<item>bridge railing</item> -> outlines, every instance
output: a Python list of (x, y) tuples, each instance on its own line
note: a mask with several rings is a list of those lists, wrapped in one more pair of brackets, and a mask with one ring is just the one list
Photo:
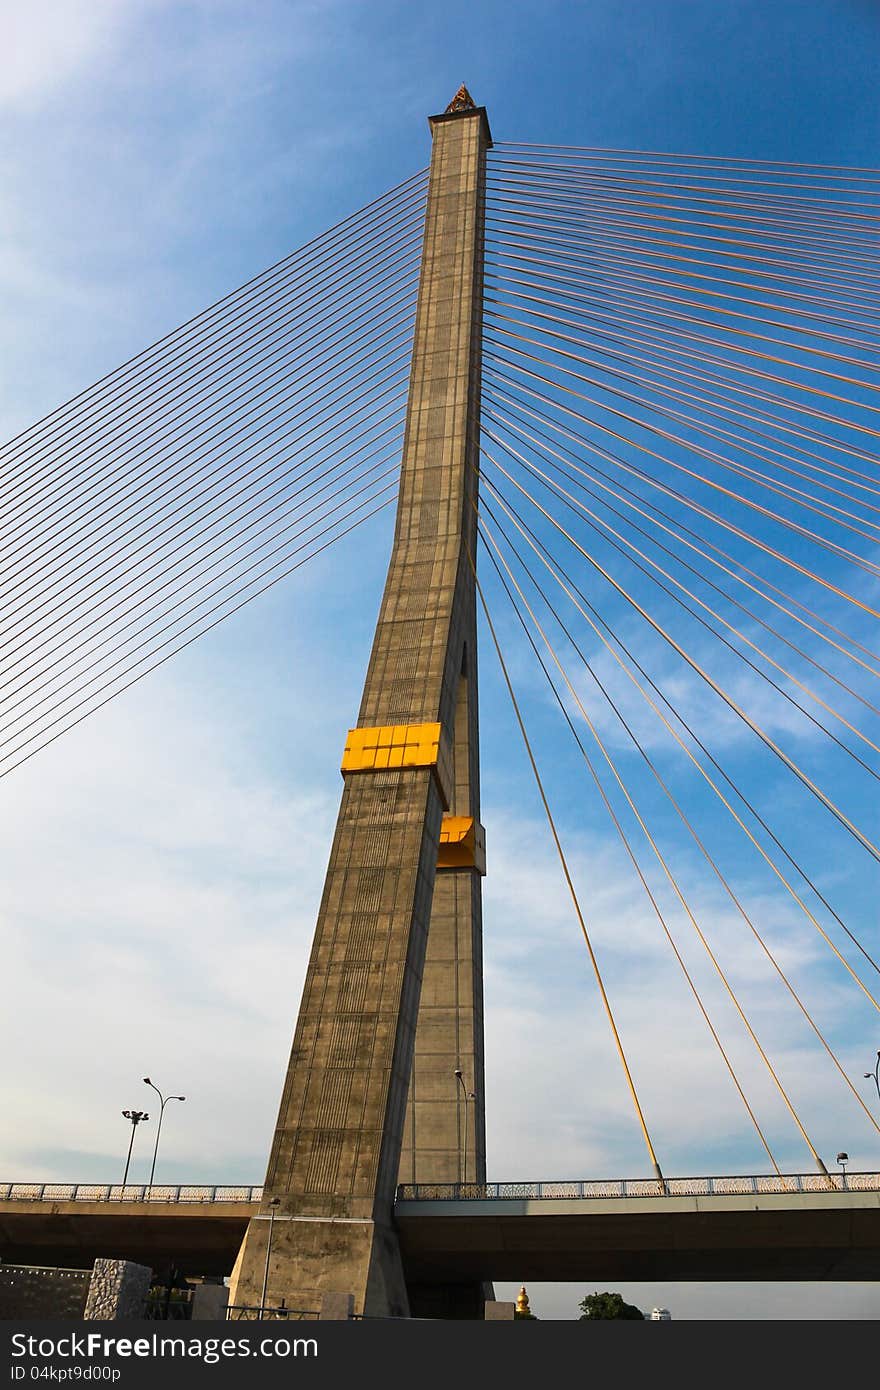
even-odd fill
[[(808, 1193), (835, 1191), (880, 1191), (880, 1173), (831, 1174), (826, 1176), (818, 1174), (668, 1178), (662, 1184), (655, 1179), (628, 1179), (442, 1184), (405, 1184), (398, 1187), (397, 1201), (451, 1200), (620, 1198)], [(48, 1183), (0, 1183), (0, 1201), (187, 1204), (257, 1203), (262, 1199), (263, 1186), (247, 1185), (70, 1184)]]
[(211, 1203), (235, 1202), (240, 1203), (258, 1202), (262, 1198), (263, 1186), (231, 1185), (141, 1185), (33, 1183), (0, 1183), (0, 1201), (94, 1202)]
[(762, 1194), (811, 1193), (834, 1191), (880, 1191), (880, 1174), (872, 1173), (831, 1174), (827, 1176), (817, 1174), (787, 1175), (702, 1177), (665, 1179), (662, 1183), (656, 1179), (630, 1179), (444, 1184), (401, 1184), (397, 1190), (397, 1201), (407, 1201), (528, 1199), (635, 1198), (666, 1196), (728, 1196)]

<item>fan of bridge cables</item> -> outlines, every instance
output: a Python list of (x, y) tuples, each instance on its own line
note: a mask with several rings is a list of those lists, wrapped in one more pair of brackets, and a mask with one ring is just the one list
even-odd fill
[[(657, 1160), (551, 804), (549, 786), (565, 745), (593, 789), (591, 800), (640, 882), (645, 912), (664, 934), (767, 1158), (780, 1170), (681, 943), (686, 932), (726, 1008), (745, 1028), (770, 1088), (820, 1169), (823, 1164), (722, 955), (678, 866), (697, 864), (729, 921), (740, 925), (847, 1089), (875, 1139), (880, 1130), (860, 1068), (854, 1081), (800, 995), (787, 962), (798, 958), (767, 940), (766, 917), (810, 934), (805, 953), (827, 953), (835, 981), (872, 1042), (878, 1033), (877, 901), (880, 679), (880, 474), (878, 470), (880, 278), (877, 262), (880, 171), (501, 143), (491, 151), (488, 190), (479, 528), (486, 613), (651, 1160)], [(522, 693), (544, 695), (525, 718)], [(540, 760), (535, 746), (543, 737), (552, 753)]]
[[(651, 1160), (657, 1159), (553, 807), (555, 789), (537, 744), (551, 736), (551, 763), (587, 777), (592, 811), (607, 818), (771, 1164), (780, 1169), (680, 935), (689, 932), (748, 1036), (778, 1100), (821, 1169), (819, 1155), (678, 867), (695, 861), (757, 950), (876, 1135), (879, 1123), (802, 996), (752, 903), (755, 885), (826, 953), (860, 1017), (875, 1025), (878, 1000), (876, 928), (880, 574), (880, 472), (877, 467), (880, 171), (502, 143), (490, 152), (487, 192), (479, 519), (480, 595)], [(423, 170), (198, 315), (15, 438), (1, 450), (0, 778), (396, 500), (427, 188)]]
[(63, 405), (0, 449), (0, 590), (0, 778), (262, 593), (395, 501), (397, 490), (428, 175), (422, 171), (234, 291)]

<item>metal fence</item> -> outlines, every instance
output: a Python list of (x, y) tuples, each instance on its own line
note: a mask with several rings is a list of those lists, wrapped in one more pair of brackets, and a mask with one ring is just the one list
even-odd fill
[(805, 1175), (736, 1176), (657, 1179), (626, 1179), (570, 1181), (433, 1184), (404, 1184), (397, 1188), (397, 1201), (487, 1200), (508, 1199), (583, 1199), (701, 1196), (745, 1196), (759, 1194), (781, 1194), (880, 1191), (880, 1174), (872, 1173), (831, 1174), (826, 1176), (817, 1173)]
[(30, 1183), (0, 1184), (0, 1201), (99, 1202), (208, 1203), (236, 1202), (241, 1203), (255, 1203), (261, 1201), (263, 1186), (141, 1185)]
[(227, 1309), (227, 1320), (317, 1320), (319, 1316), (318, 1310), (308, 1310), (288, 1308), (282, 1304), (276, 1307), (253, 1305), (230, 1305)]
[[(398, 1201), (450, 1200), (628, 1198), (667, 1196), (735, 1196), (766, 1194), (880, 1191), (880, 1173), (829, 1174), (699, 1177), (658, 1179), (630, 1179), (440, 1184), (403, 1184), (397, 1190)], [(141, 1185), (30, 1183), (0, 1184), (0, 1201), (123, 1203), (260, 1203), (263, 1186)]]

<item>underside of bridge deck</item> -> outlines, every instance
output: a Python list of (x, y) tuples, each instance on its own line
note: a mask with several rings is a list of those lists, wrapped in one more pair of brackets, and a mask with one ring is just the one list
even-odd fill
[(476, 1277), (518, 1281), (765, 1280), (880, 1280), (880, 1193), (861, 1194), (857, 1201), (844, 1193), (803, 1196), (766, 1196), (758, 1198), (667, 1198), (615, 1201), (495, 1200), (488, 1202), (398, 1202), (396, 1216), (405, 1266), (410, 1279), (428, 1282)]
[(250, 1218), (258, 1209), (258, 1203), (156, 1203), (146, 1204), (59, 1202), (0, 1202), (0, 1257), (4, 1262), (73, 1268), (90, 1268), (97, 1257), (124, 1258), (152, 1267), (159, 1274), (174, 1266), (184, 1275), (226, 1276), (230, 1273)]

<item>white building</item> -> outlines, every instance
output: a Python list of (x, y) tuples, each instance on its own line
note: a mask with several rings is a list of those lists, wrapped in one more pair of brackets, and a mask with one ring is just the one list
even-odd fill
[(654, 1307), (651, 1311), (646, 1320), (672, 1320), (671, 1312), (666, 1308)]

